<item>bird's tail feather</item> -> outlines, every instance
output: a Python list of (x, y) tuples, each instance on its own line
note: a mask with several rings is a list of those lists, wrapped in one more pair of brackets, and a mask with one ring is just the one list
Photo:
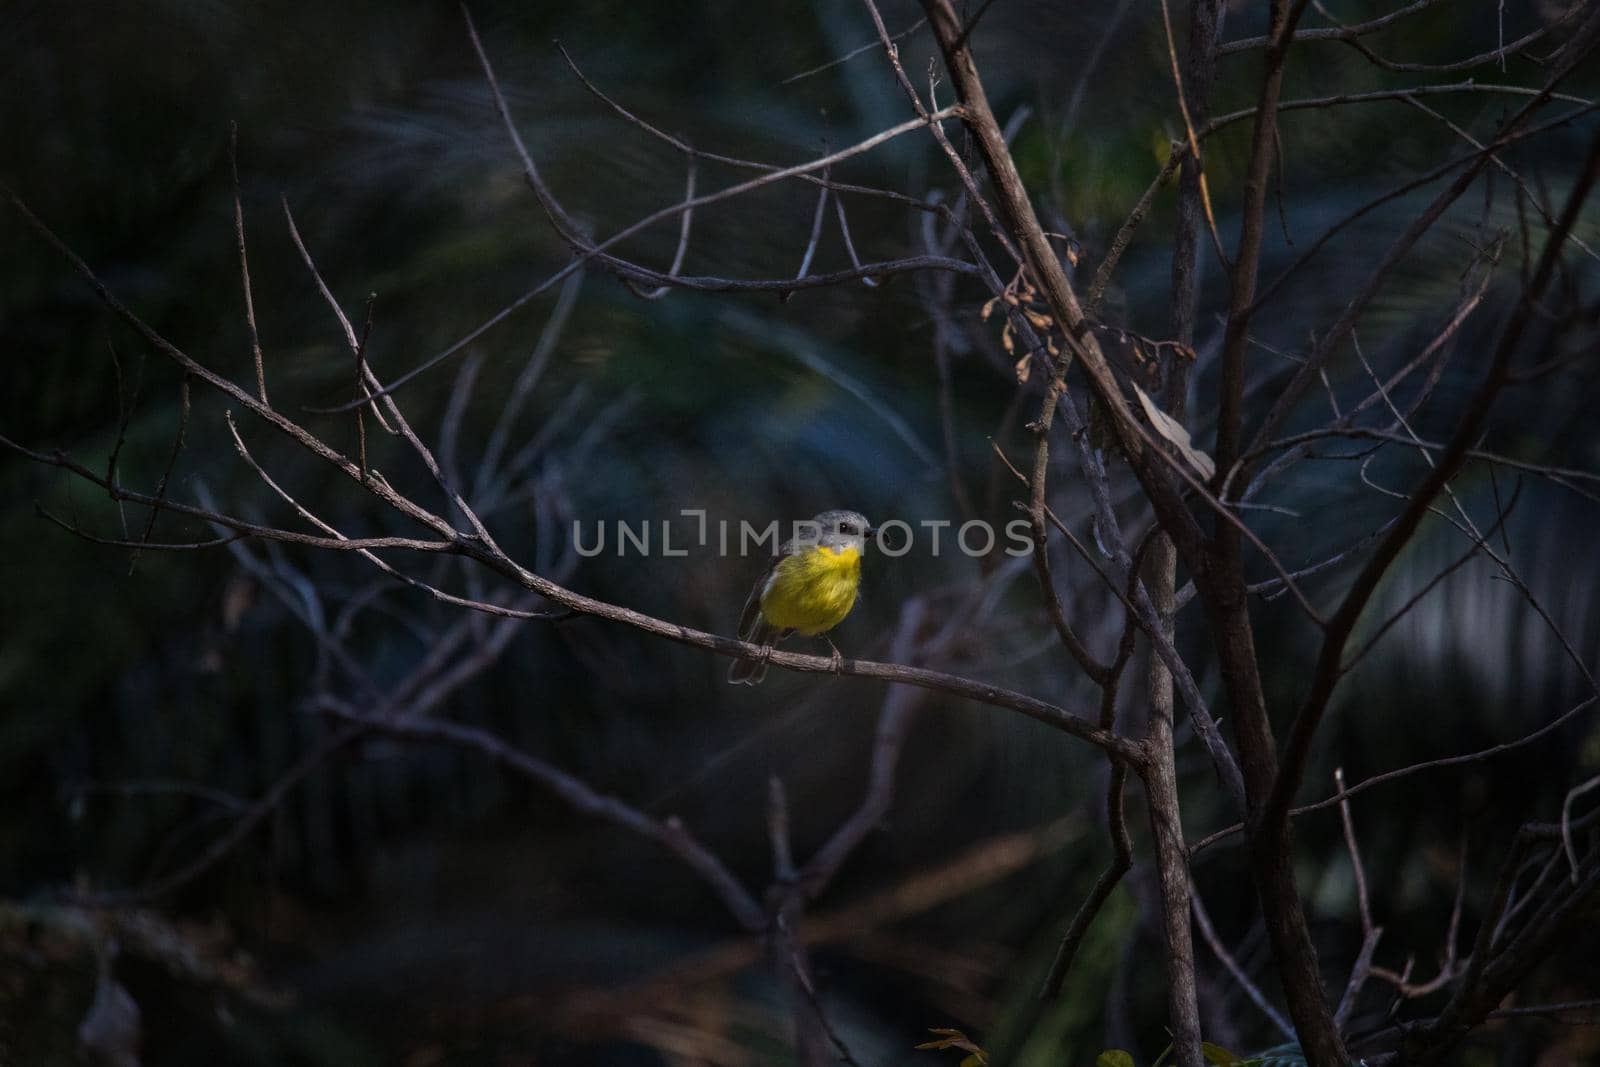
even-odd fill
[[(730, 667), (728, 677), (729, 684), (754, 686), (761, 683), (767, 673), (767, 663), (765, 659), (736, 659)], [(740, 634), (742, 640), (771, 648), (777, 641), (779, 633), (763, 619), (759, 619), (749, 632)]]

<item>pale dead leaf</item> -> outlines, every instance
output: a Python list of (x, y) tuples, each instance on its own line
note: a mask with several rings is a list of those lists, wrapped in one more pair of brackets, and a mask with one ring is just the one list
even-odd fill
[(1134, 388), (1144, 412), (1155, 430), (1164, 438), (1175, 446), (1202, 480), (1208, 481), (1215, 475), (1215, 464), (1209, 455), (1193, 446), (1189, 431), (1154, 403), (1144, 390), (1134, 383)]
[(234, 576), (223, 589), (222, 602), (223, 625), (225, 632), (231, 634), (237, 631), (243, 618), (255, 604), (257, 589), (253, 580), (242, 576)]
[(80, 1050), (89, 1061), (102, 1067), (140, 1067), (142, 1016), (138, 1005), (127, 989), (117, 982), (111, 971), (111, 962), (115, 954), (114, 945), (102, 954), (97, 984), (90, 1008), (78, 1026), (77, 1037)]

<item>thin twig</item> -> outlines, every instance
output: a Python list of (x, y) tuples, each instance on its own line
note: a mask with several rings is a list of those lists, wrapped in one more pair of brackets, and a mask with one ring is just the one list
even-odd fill
[[(492, 570), (570, 611), (618, 622), (665, 639), (731, 656), (765, 659), (770, 665), (811, 672), (824, 672), (899, 681), (1006, 708), (1033, 717), (1138, 763), (1143, 758), (1140, 748), (1129, 740), (1097, 728), (1091, 719), (1036, 698), (984, 682), (932, 670), (855, 660), (836, 665), (831, 658), (770, 649), (701, 631), (574, 592), (517, 564), (491, 543), (479, 544), (463, 538), (449, 523), (406, 498), (378, 477), (363, 481), (355, 464), (276, 410), (262, 404), (254, 396), (205, 368), (139, 318), (113, 295), (87, 265), (52, 232), (10, 190), (5, 190), (20, 213), (91, 285), (105, 305), (178, 365), (246, 408), (357, 483), (362, 484), (392, 508), (451, 541), (454, 549), (482, 562)], [(26, 451), (2, 438), (0, 443)]]
[[(923, 701), (923, 693), (901, 687), (891, 687), (884, 699), (875, 736), (867, 786), (858, 805), (795, 876), (796, 890), (809, 899), (815, 899), (832, 881), (849, 856), (883, 822), (893, 800), (898, 764), (913, 720)], [(927, 604), (918, 597), (905, 604), (889, 655), (896, 662), (911, 662), (918, 649), (918, 639), (927, 617)]]
[(375, 418), (387, 433), (394, 434), (395, 430), (389, 423), (371, 395), (369, 378), (370, 374), (365, 365), (363, 339), (357, 335), (351, 322), (319, 271), (297, 227), (286, 197), (282, 196), (280, 201), (288, 228), (294, 244), (325, 302), (333, 312), (345, 336), (346, 344), (357, 364), (357, 390), (363, 395), (339, 411), (358, 409), (372, 399), (371, 409)]
[(1362, 932), (1362, 943), (1351, 969), (1346, 986), (1334, 1015), (1335, 1024), (1342, 1032), (1356, 1006), (1360, 992), (1371, 974), (1373, 955), (1384, 930), (1373, 922), (1367, 877), (1355, 830), (1353, 818), (1344, 785), (1343, 768), (1335, 768), (1334, 778), (1340, 809), (1344, 840), (1351, 863), (1355, 882), (1358, 911)]
[[(860, 272), (863, 268), (862, 262), (854, 245), (842, 197), (834, 195), (834, 204), (841, 235), (847, 254), (854, 268)], [(863, 274), (861, 278), (863, 285), (869, 288), (876, 288), (880, 284), (878, 279), (868, 274)]]
[(1579, 862), (1573, 839), (1571, 811), (1574, 800), (1600, 786), (1600, 776), (1596, 776), (1579, 785), (1568, 792), (1564, 798), (1560, 822), (1562, 846), (1570, 868), (1571, 883), (1576, 886), (1579, 880)]
[[(180, 420), (165, 468), (158, 482), (147, 522), (140, 540), (148, 542), (152, 534), (158, 516), (163, 507), (171, 475), (185, 444), (190, 414), (191, 393), (190, 388), (190, 376), (186, 373), (180, 381)], [(129, 575), (133, 574), (139, 559), (139, 548), (134, 549), (129, 567)]]
[(269, 402), (265, 383), (263, 354), (260, 344), (254, 308), (246, 245), (245, 229), (237, 164), (237, 122), (230, 122), (229, 159), (233, 187), (235, 234), (240, 266), (245, 315), (260, 400), (264, 404)]
[(1197, 927), (1213, 953), (1239, 984), (1249, 998), (1285, 1038), (1292, 1039), (1296, 1036), (1294, 1028), (1278, 1009), (1273, 1006), (1260, 988), (1243, 969), (1219, 937), (1204, 906), (1197, 889), (1191, 892), (1191, 903)]
[[(1335, 40), (1346, 40), (1377, 32), (1394, 23), (1438, 4), (1442, 0), (1414, 0), (1409, 5), (1367, 22), (1328, 29), (1318, 28), (1297, 30), (1293, 38), (1294, 43)], [(1218, 49), (1218, 56), (1224, 56), (1265, 47), (1272, 41), (1269, 36), (1259, 36), (1222, 43)]]
[(1189, 153), (1195, 164), (1199, 193), (1205, 219), (1215, 252), (1224, 270), (1232, 270), (1220, 237), (1211, 200), (1198, 137), (1185, 94), (1167, 0), (1161, 0), (1161, 9), (1171, 75), (1177, 95), (1180, 113), (1183, 120)]
[(834, 1047), (840, 1061), (850, 1067), (862, 1067), (828, 1018), (804, 960), (804, 950), (784, 914), (780, 911), (774, 919), (782, 944), (779, 950), (783, 956), (816, 1021)]
[[(1504, 2), (1499, 7), (1502, 20), (1500, 27), (1500, 44), (1494, 49), (1459, 60), (1441, 63), (1390, 61), (1359, 40), (1359, 34), (1349, 34), (1336, 38), (1360, 54), (1379, 69), (1392, 72), (1422, 72), (1443, 73), (1467, 70), (1490, 63), (1498, 62), (1504, 72), (1506, 59), (1523, 51), (1570, 21), (1581, 8), (1582, 4), (1573, 4), (1559, 17), (1547, 22), (1524, 36), (1508, 44), (1504, 42), (1503, 29)], [(1316, 3), (1318, 11), (1338, 28), (1344, 28), (1326, 9), (1321, 3)]]
[[(1296, 817), (1338, 806), (1342, 800), (1403, 778), (1428, 771), (1486, 761), (1528, 745), (1554, 732), (1600, 701), (1600, 697), (1590, 696), (1538, 728), (1513, 740), (1469, 753), (1428, 760), (1371, 776), (1344, 791), (1315, 802), (1293, 808), (1289, 814)], [(1245, 829), (1244, 823), (1236, 823), (1202, 838), (1190, 847), (1191, 856), (1197, 855), (1212, 845)]]
[[(788, 85), (833, 68), (870, 51), (877, 49), (881, 44), (875, 39), (853, 49), (836, 59), (785, 78), (779, 85)], [(898, 33), (892, 36), (889, 40), (898, 42), (916, 31), (927, 23), (926, 17), (922, 17)]]
[(1132, 843), (1126, 823), (1124, 796), (1127, 768), (1123, 763), (1112, 763), (1106, 797), (1108, 831), (1113, 847), (1113, 857), (1097, 877), (1095, 883), (1075, 913), (1058, 947), (1039, 993), (1040, 999), (1053, 1000), (1058, 997), (1084, 937), (1106, 901), (1132, 865)]
[(408, 716), (377, 716), (330, 704), (322, 709), (350, 726), (409, 741), (443, 742), (479, 752), (500, 766), (536, 784), (579, 813), (616, 825), (666, 848), (703, 880), (738, 923), (750, 932), (765, 929), (767, 914), (722, 862), (691, 835), (679, 818), (655, 820), (615, 797), (601, 794), (579, 779), (523, 751), (513, 748), (487, 730), (456, 723)]
[[(716, 278), (674, 278), (604, 254), (613, 246), (662, 221), (701, 207), (737, 197), (766, 185), (824, 170), (909, 132), (959, 114), (959, 108), (949, 108), (890, 127), (851, 146), (801, 164), (766, 171), (759, 176), (711, 193), (697, 195), (647, 215), (602, 241), (591, 242), (579, 233), (547, 189), (517, 130), (471, 19), (466, 15), (468, 31), (496, 101), (496, 106), (523, 164), (525, 176), (564, 239), (575, 244), (576, 255), (572, 261), (443, 350), (393, 379), (379, 395), (387, 395), (454, 355), (536, 297), (594, 259), (609, 269), (623, 270), (636, 280), (658, 285), (669, 284), (707, 291), (783, 291), (805, 287), (829, 287), (845, 280), (925, 269), (952, 269), (975, 272), (976, 268), (957, 260), (923, 257), (872, 265), (860, 270), (842, 271), (798, 281), (791, 279), (750, 281)], [(340, 413), (353, 404), (324, 409), (307, 409), (322, 414)]]
[[(1269, 822), (1283, 823), (1303, 774), (1312, 740), (1338, 682), (1345, 643), (1382, 579), (1460, 466), (1465, 453), (1479, 437), (1495, 399), (1508, 382), (1512, 356), (1519, 347), (1523, 331), (1534, 317), (1534, 308), (1553, 277), (1565, 239), (1600, 172), (1600, 137), (1595, 137), (1556, 226), (1552, 228), (1530, 285), (1525, 289), (1490, 358), (1487, 373), (1473, 393), (1444, 453), (1422, 483), (1411, 493), (1399, 523), (1387, 534), (1351, 585), (1329, 623), (1307, 695), (1293, 721), (1266, 812)], [(1591, 19), (1591, 41), (1600, 26), (1599, 8)]]
[[(667, 273), (668, 277), (677, 279), (689, 245), (694, 212), (692, 208), (684, 211), (680, 219), (679, 240)], [(684, 202), (694, 200), (697, 177), (696, 158), (692, 155), (687, 159)], [(648, 300), (660, 300), (673, 291), (673, 285), (664, 284), (650, 290), (636, 288), (630, 278), (628, 283), (638, 297)]]
[(1135, 231), (1148, 213), (1159, 190), (1169, 182), (1186, 158), (1180, 146), (1174, 143), (1166, 162), (1136, 203), (1114, 235), (1086, 291), (1084, 303), (1085, 313), (1093, 315), (1115, 270)]

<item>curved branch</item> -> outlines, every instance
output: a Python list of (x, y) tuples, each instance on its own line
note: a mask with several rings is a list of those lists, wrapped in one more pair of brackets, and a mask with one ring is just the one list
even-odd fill
[(334, 717), (364, 731), (411, 741), (439, 741), (474, 750), (552, 793), (577, 812), (606, 821), (663, 846), (691, 869), (717, 896), (743, 928), (757, 933), (767, 926), (767, 913), (715, 855), (698, 842), (675, 816), (658, 821), (615, 797), (598, 793), (581, 780), (529, 754), (513, 748), (488, 731), (453, 722), (409, 716), (401, 717), (370, 715), (330, 705), (324, 708)]

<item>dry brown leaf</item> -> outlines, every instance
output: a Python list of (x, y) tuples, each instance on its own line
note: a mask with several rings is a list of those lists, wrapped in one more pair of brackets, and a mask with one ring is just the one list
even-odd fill
[(931, 1033), (938, 1035), (938, 1039), (914, 1046), (919, 1050), (933, 1050), (956, 1049), (971, 1054), (961, 1062), (965, 1064), (988, 1065), (987, 1053), (960, 1030), (951, 1028), (930, 1028)]

